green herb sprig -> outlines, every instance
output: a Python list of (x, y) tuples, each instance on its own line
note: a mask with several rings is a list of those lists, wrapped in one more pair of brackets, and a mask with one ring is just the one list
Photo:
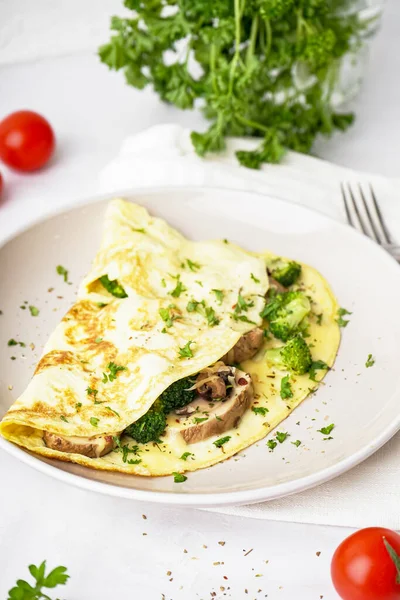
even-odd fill
[[(191, 109), (200, 102), (205, 115), (212, 123), (206, 132), (192, 132), (191, 139), (197, 154), (203, 157), (206, 153), (223, 151), (226, 136), (256, 136), (262, 139), (259, 148), (251, 151), (238, 150), (235, 154), (242, 165), (255, 169), (265, 162), (279, 163), (287, 149), (309, 153), (318, 134), (329, 136), (336, 130), (344, 131), (352, 124), (354, 117), (352, 113), (342, 114), (335, 111), (332, 100), (340, 74), (340, 60), (347, 53), (361, 46), (364, 26), (354, 12), (346, 9), (351, 0), (227, 0), (124, 0), (125, 7), (134, 11), (128, 18), (111, 17), (112, 38), (98, 50), (101, 61), (114, 70), (123, 70), (127, 83), (139, 89), (151, 86), (162, 100), (181, 109)], [(192, 67), (194, 61), (200, 66), (198, 75)]]

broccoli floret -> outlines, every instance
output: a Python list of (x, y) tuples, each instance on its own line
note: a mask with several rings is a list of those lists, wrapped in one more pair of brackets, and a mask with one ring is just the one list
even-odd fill
[(260, 314), (263, 318), (267, 318), (269, 322), (269, 329), (275, 337), (285, 342), (291, 337), (301, 331), (304, 324), (304, 318), (310, 313), (311, 307), (310, 302), (306, 295), (300, 291), (291, 291), (280, 294), (276, 294), (273, 299), (268, 303)]
[(293, 9), (294, 0), (261, 0), (259, 5), (261, 14), (263, 18), (278, 19), (282, 18), (288, 11)]
[(110, 280), (108, 276), (105, 275), (99, 278), (99, 280), (102, 285), (109, 293), (118, 298), (126, 298), (127, 294), (121, 284), (116, 280)]
[(288, 287), (292, 285), (296, 282), (299, 277), (301, 273), (301, 265), (293, 261), (283, 262), (277, 267), (270, 271), (271, 276), (283, 286)]
[(153, 441), (157, 441), (163, 433), (166, 427), (166, 416), (169, 412), (187, 405), (195, 398), (196, 390), (187, 391), (193, 384), (194, 380), (190, 377), (185, 378), (177, 381), (170, 386), (163, 392), (145, 415), (144, 415), (134, 423), (126, 428), (125, 433), (133, 438), (139, 443), (147, 443)]
[(157, 441), (163, 433), (166, 427), (166, 417), (161, 403), (157, 400), (149, 410), (149, 411), (132, 424), (126, 428), (125, 433), (130, 436), (139, 443), (144, 444), (153, 441)]
[(163, 409), (166, 414), (176, 409), (187, 405), (196, 397), (196, 390), (187, 390), (193, 386), (194, 381), (194, 377), (187, 377), (177, 381), (171, 385), (160, 395), (159, 399), (163, 407)]
[(312, 359), (310, 350), (307, 344), (300, 334), (290, 339), (284, 347), (270, 349), (266, 353), (267, 361), (280, 368), (286, 369), (297, 374), (303, 374), (309, 371), (312, 364)]

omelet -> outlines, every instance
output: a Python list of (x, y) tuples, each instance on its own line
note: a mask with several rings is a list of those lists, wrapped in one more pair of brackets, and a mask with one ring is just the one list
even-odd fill
[[(340, 342), (340, 332), (336, 319), (338, 305), (328, 283), (315, 269), (303, 264), (296, 285), (310, 300), (311, 311), (307, 318), (307, 336), (315, 370), (299, 375), (268, 361), (268, 351), (283, 344), (268, 332), (268, 323), (262, 317), (267, 295), (281, 291), (271, 288), (267, 270), (276, 258), (272, 252), (258, 254), (246, 251), (227, 240), (196, 242), (187, 239), (161, 219), (153, 217), (141, 206), (116, 198), (107, 207), (102, 243), (91, 269), (80, 286), (77, 300), (49, 338), (31, 381), (25, 391), (10, 408), (0, 424), (2, 437), (40, 455), (78, 463), (93, 468), (149, 476), (194, 471), (222, 461), (264, 437), (307, 397), (334, 362)], [(194, 400), (165, 414), (166, 426), (158, 439), (140, 444), (129, 435), (130, 427), (155, 408), (165, 393), (180, 380), (185, 380)], [(290, 392), (282, 395), (282, 381), (284, 377)]]

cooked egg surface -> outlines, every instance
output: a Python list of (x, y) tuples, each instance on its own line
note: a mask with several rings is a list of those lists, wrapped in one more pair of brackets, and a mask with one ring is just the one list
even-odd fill
[[(122, 439), (121, 444), (129, 449), (129, 453), (118, 449), (99, 459), (90, 459), (78, 454), (63, 455), (45, 447), (39, 435), (35, 434), (29, 439), (30, 449), (50, 457), (60, 458), (98, 469), (111, 470), (146, 476), (168, 475), (175, 472), (193, 471), (213, 465), (226, 459), (263, 438), (280, 423), (318, 386), (318, 382), (311, 380), (308, 374), (300, 376), (291, 376), (290, 381), (293, 397), (283, 400), (280, 395), (281, 380), (289, 373), (271, 367), (265, 359), (265, 353), (268, 348), (281, 345), (279, 341), (272, 338), (265, 340), (264, 345), (253, 359), (243, 362), (241, 368), (251, 374), (254, 387), (254, 399), (251, 406), (244, 414), (238, 427), (195, 444), (186, 444), (179, 432), (182, 427), (182, 421), (174, 413), (169, 416), (167, 430), (160, 443), (136, 444), (129, 436)], [(302, 273), (297, 286), (306, 291), (312, 301), (312, 315), (309, 320), (307, 341), (311, 348), (314, 360), (323, 360), (329, 367), (333, 365), (340, 342), (340, 331), (336, 321), (338, 304), (326, 280), (314, 268), (302, 264)], [(260, 256), (265, 264), (274, 256), (268, 252)], [(319, 381), (325, 376), (326, 370), (318, 370), (315, 378)], [(201, 414), (195, 414), (187, 419), (206, 418)], [(25, 446), (29, 431), (19, 435), (25, 439)], [(224, 443), (218, 447), (218, 441), (225, 438)], [(13, 441), (19, 443), (17, 435)], [(209, 364), (215, 359), (210, 359)]]
[[(90, 272), (80, 287), (77, 300), (50, 337), (31, 381), (25, 391), (11, 407), (0, 424), (0, 433), (6, 438), (22, 446), (48, 456), (61, 456), (43, 445), (42, 434), (43, 430), (67, 436), (92, 436), (105, 433), (116, 434), (143, 415), (163, 391), (175, 381), (200, 370), (216, 361), (234, 345), (242, 334), (261, 322), (260, 313), (268, 286), (268, 280), (263, 259), (224, 241), (198, 242), (189, 241), (162, 220), (153, 217), (142, 207), (117, 198), (110, 203), (106, 212), (103, 241)], [(115, 297), (99, 282), (106, 274), (111, 282), (117, 281), (126, 297)], [(89, 458), (85, 463), (97, 468), (113, 468), (112, 456), (98, 462)], [(82, 462), (83, 457), (62, 454), (62, 458)], [(239, 293), (245, 304), (245, 310), (236, 309)]]

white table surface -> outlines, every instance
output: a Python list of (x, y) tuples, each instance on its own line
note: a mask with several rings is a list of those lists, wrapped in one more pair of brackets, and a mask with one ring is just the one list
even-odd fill
[[(26, 565), (47, 558), (50, 565), (66, 564), (71, 571), (71, 581), (61, 595), (69, 600), (104, 600), (124, 596), (144, 600), (177, 600), (208, 599), (214, 590), (217, 598), (286, 600), (333, 600), (336, 596), (330, 583), (329, 562), (336, 545), (350, 532), (346, 529), (251, 520), (198, 511), (151, 506), (100, 496), (67, 486), (34, 471), (4, 453), (0, 453), (0, 598), (4, 598), (16, 579), (27, 576)], [(58, 141), (57, 157), (49, 168), (30, 176), (20, 176), (0, 166), (6, 183), (6, 193), (0, 205), (0, 237), (30, 222), (46, 212), (96, 192), (98, 171), (116, 154), (125, 135), (158, 123), (175, 121), (191, 127), (202, 127), (202, 118), (196, 113), (182, 113), (161, 104), (150, 91), (139, 92), (126, 86), (121, 75), (110, 72), (88, 53), (0, 67), (0, 117), (18, 108), (30, 108), (45, 114), (54, 126)], [(400, 4), (392, 0), (388, 4), (382, 29), (374, 45), (366, 80), (357, 105), (358, 122), (348, 134), (318, 144), (319, 155), (336, 163), (389, 176), (399, 176), (400, 130), (400, 84), (397, 76), (398, 34), (400, 26)]]

